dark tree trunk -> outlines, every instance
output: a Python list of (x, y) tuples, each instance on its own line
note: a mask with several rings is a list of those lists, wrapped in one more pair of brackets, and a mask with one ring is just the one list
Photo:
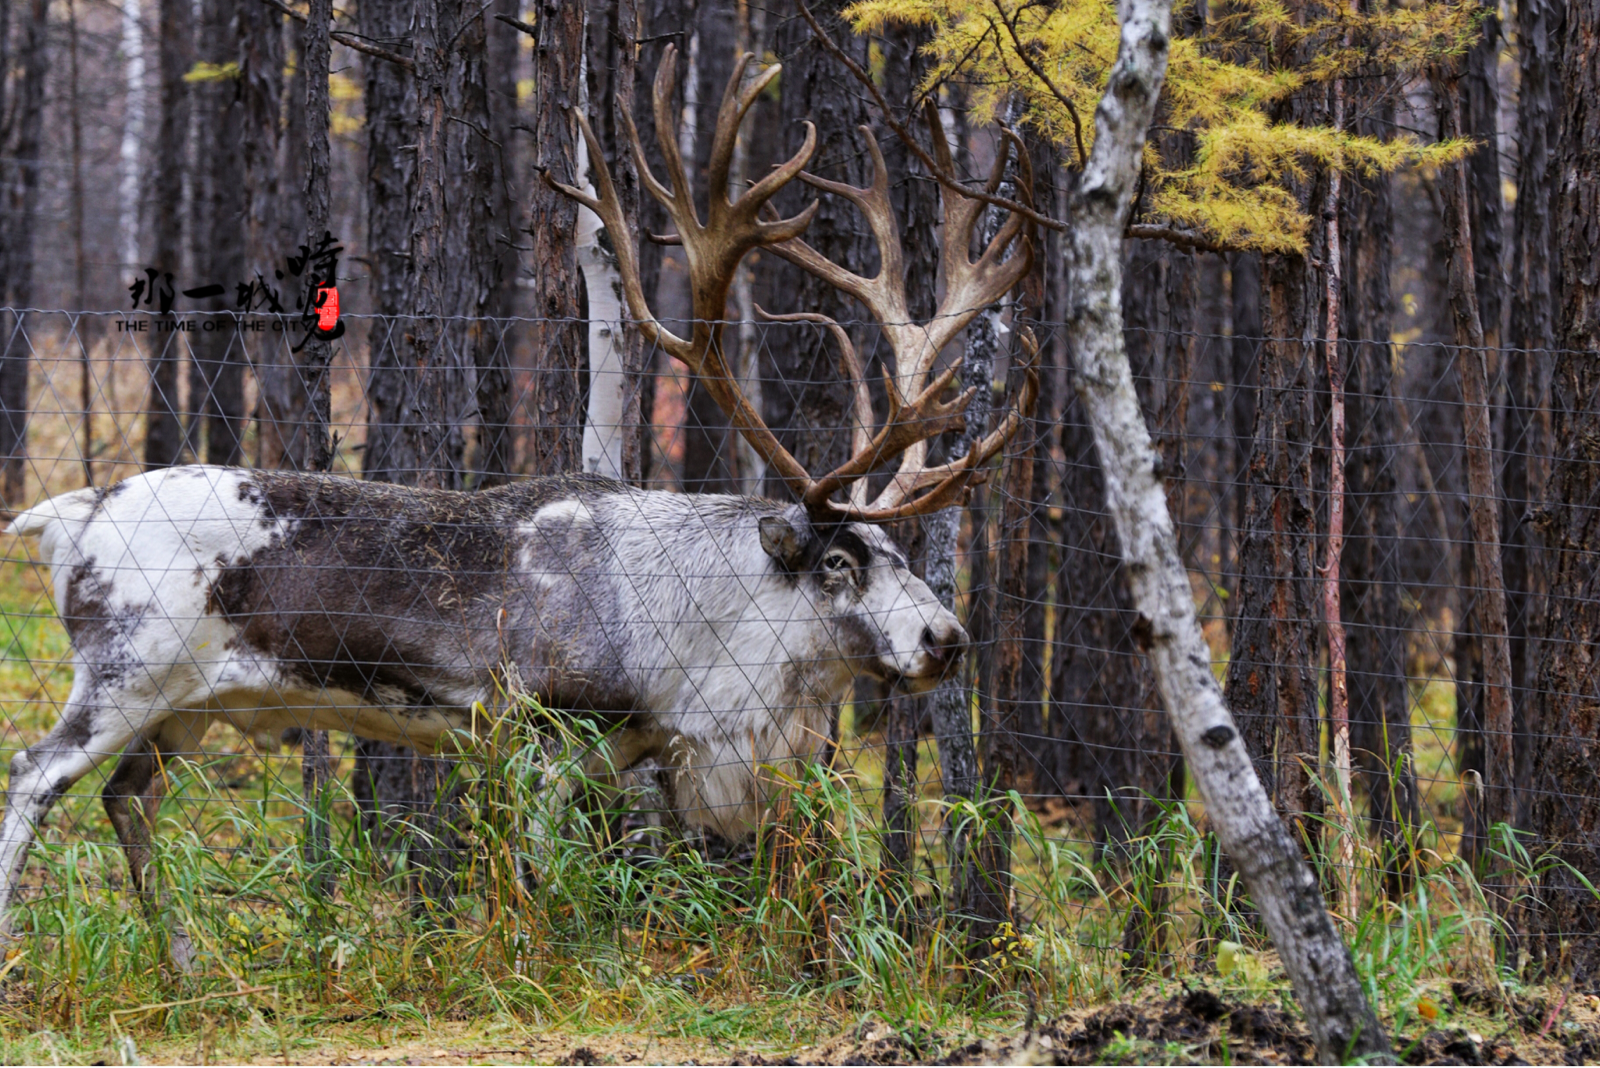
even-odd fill
[[(410, 297), (410, 213), (415, 177), (416, 99), (409, 74), (400, 66), (366, 56), (365, 125), (367, 136), (367, 241), (371, 296), (378, 319), (370, 326), (367, 447), (363, 454), (363, 476), (369, 480), (410, 483), (417, 475), (406, 463), (408, 406), (407, 339), (412, 329)], [(435, 775), (411, 749), (358, 737), (351, 786), (367, 836), (380, 847), (403, 830), (427, 800), (412, 790), (414, 762), (419, 776), (430, 781)], [(360, 31), (368, 40), (388, 49), (404, 48), (411, 26), (410, 6), (369, 0), (358, 5)]]
[[(182, 270), (183, 184), (188, 141), (189, 95), (183, 77), (193, 63), (193, 34), (190, 5), (180, 0), (161, 0), (159, 7), (159, 62), (160, 116), (154, 160), (155, 236), (154, 266), (168, 286), (176, 289)], [(184, 440), (179, 381), (185, 355), (186, 336), (174, 330), (176, 318), (166, 314), (157, 325), (161, 332), (151, 336), (150, 379), (144, 459), (147, 467), (164, 467), (181, 462)]]
[[(530, 425), (525, 468), (535, 474), (573, 473), (582, 469), (583, 398), (580, 377), (584, 366), (585, 332), (580, 313), (581, 276), (575, 256), (577, 203), (540, 182), (531, 191), (531, 301), (533, 314), (546, 321), (538, 327), (528, 399)], [(579, 105), (582, 94), (581, 63), (585, 42), (585, 14), (583, 4), (541, 0), (537, 6), (534, 93), (528, 112), (535, 124), (536, 168), (566, 182), (576, 175), (575, 127), (569, 111)]]
[[(416, 127), (415, 106), (408, 73), (400, 66), (367, 55), (365, 94), (367, 243), (370, 299), (378, 319), (372, 323), (369, 335), (368, 417), (366, 446), (362, 461), (364, 478), (383, 481), (402, 481), (395, 449), (402, 428), (406, 378), (403, 359), (410, 320), (396, 317), (408, 315), (409, 212), (416, 154), (410, 150)], [(359, 28), (364, 37), (383, 48), (402, 48), (410, 26), (410, 9), (404, 4), (369, 1), (359, 4)]]
[[(662, 52), (669, 44), (678, 48), (677, 98), (672, 102), (675, 115), (681, 105), (690, 43), (697, 18), (696, 0), (651, 0), (644, 8), (645, 21), (641, 28), (636, 63), (643, 76), (636, 80), (634, 108), (641, 144), (653, 166), (661, 168), (661, 154), (654, 124), (646, 118), (652, 114), (651, 93), (654, 75), (659, 66)], [(642, 351), (641, 411), (643, 416), (639, 434), (641, 477), (649, 478), (653, 468), (653, 420), (658, 379), (667, 369), (664, 362), (670, 359), (657, 350)], [(639, 270), (643, 292), (655, 298), (661, 315), (668, 315), (667, 304), (659, 299), (664, 247), (645, 240), (639, 250)], [(652, 196), (640, 197), (641, 230), (659, 234), (670, 231), (671, 223), (665, 210)]]
[(1060, 490), (1064, 516), (1060, 567), (1057, 574), (1058, 619), (1052, 652), (1051, 731), (1055, 741), (1058, 788), (1065, 796), (1088, 800), (1095, 839), (1102, 852), (1143, 832), (1157, 814), (1154, 802), (1168, 795), (1175, 746), (1133, 639), (1134, 618), (1120, 566), (1121, 548), (1107, 507), (1099, 456), (1078, 397), (1068, 396), (1063, 410), (1061, 443), (1065, 464)]
[[(10, 262), (0, 273), (0, 294), (9, 286), (9, 300), (14, 308), (30, 308), (35, 302), (33, 282), (43, 137), (45, 88), (48, 74), (48, 0), (30, 0), (20, 58), (22, 67), (21, 90), (14, 121), (16, 126), (14, 166), (18, 175), (12, 193), (2, 201), (12, 219), (4, 234), (5, 247), (0, 249), (0, 257)], [(25, 490), (25, 468), (27, 452), (28, 382), (32, 353), (20, 316), (16, 316), (11, 331), (0, 328), (0, 439), (0, 496), (9, 507), (21, 505)], [(6, 70), (0, 66), (0, 78), (6, 77)]]
[(1503, 181), (1499, 148), (1499, 119), (1501, 100), (1498, 69), (1502, 34), (1497, 3), (1485, 3), (1478, 40), (1464, 58), (1460, 95), (1463, 135), (1471, 138), (1476, 146), (1468, 159), (1470, 205), (1475, 284), (1485, 344), (1497, 349), (1501, 341), (1506, 288), (1504, 247), (1505, 239)]
[[(1022, 662), (1017, 694), (1018, 729), (1023, 739), (1024, 772), (1030, 791), (1037, 796), (1052, 779), (1046, 739), (1045, 702), (1048, 640), (1052, 611), (1049, 596), (1054, 536), (1050, 519), (1050, 503), (1058, 477), (1053, 450), (1060, 413), (1063, 379), (1062, 348), (1051, 334), (1064, 312), (1060, 298), (1060, 253), (1058, 236), (1045, 230), (1034, 238), (1038, 243), (1034, 271), (1024, 286), (1025, 305), (1017, 314), (1030, 323), (1040, 345), (1040, 387), (1032, 429), (1035, 445), (1028, 526), (1025, 588), (1027, 592), (1022, 621)], [(1056, 169), (1042, 146), (1034, 147), (1033, 172), (1046, 180), (1036, 180), (1035, 200), (1042, 210), (1056, 212), (1055, 182), (1049, 178)]]
[(1232, 483), (1224, 512), (1229, 527), (1224, 572), (1229, 593), (1236, 593), (1239, 585), (1238, 562), (1248, 495), (1245, 491), (1245, 473), (1248, 467), (1253, 439), (1258, 381), (1258, 364), (1263, 329), (1261, 307), (1262, 282), (1260, 254), (1252, 253), (1232, 253), (1229, 258), (1231, 339), (1229, 345), (1230, 358), (1229, 395)]
[[(1555, 248), (1552, 208), (1556, 200), (1555, 148), (1559, 130), (1563, 4), (1558, 0), (1520, 0), (1517, 6), (1518, 95), (1516, 200), (1513, 217), (1512, 286), (1506, 366), (1506, 393), (1501, 422), (1502, 489), (1505, 501), (1502, 525), (1514, 688), (1514, 742), (1517, 782), (1528, 783), (1533, 773), (1528, 719), (1533, 699), (1531, 686), (1536, 666), (1534, 641), (1539, 633), (1546, 573), (1530, 513), (1544, 495), (1544, 458), (1550, 450), (1548, 357), (1543, 352), (1555, 347)], [(1530, 796), (1520, 790), (1517, 824), (1528, 827)]]
[[(307, 363), (308, 346), (297, 353), (292, 350), (302, 336), (285, 322), (286, 333), (274, 334), (257, 366), (258, 390), (259, 466), (298, 469), (313, 468), (329, 429), (314, 389), (320, 378)], [(286, 314), (294, 314), (295, 282), (285, 269), (285, 261), (306, 238), (307, 209), (302, 192), (305, 187), (309, 141), (304, 103), (308, 92), (303, 26), (297, 22), (288, 22), (286, 51), (292, 56), (293, 73), (287, 84), (288, 105), (280, 121), (276, 110), (272, 122), (283, 129), (278, 144), (275, 178), (281, 191), (274, 196), (274, 216), (264, 236), (268, 242), (264, 264), (259, 267), (267, 284), (282, 290), (280, 298)], [(276, 99), (270, 106), (276, 109), (282, 105)]]
[[(695, 25), (693, 76), (695, 80), (696, 120), (692, 154), (684, 159), (695, 189), (697, 204), (704, 204), (712, 191), (707, 188), (706, 175), (714, 133), (718, 104), (736, 58), (734, 45), (736, 5), (732, 0), (699, 0)], [(721, 493), (737, 491), (735, 446), (727, 418), (708, 390), (696, 380), (690, 384), (683, 429), (683, 488), (690, 492)], [(779, 329), (782, 336), (825, 335), (822, 331)], [(730, 350), (737, 346), (735, 329), (724, 332)], [(730, 352), (730, 364), (737, 366), (737, 357)]]
[[(880, 138), (889, 175), (902, 177), (891, 193), (907, 267), (906, 286), (910, 316), (920, 322), (934, 312), (938, 252), (936, 230), (940, 211), (937, 190), (898, 138)], [(884, 803), (885, 849), (899, 872), (910, 873), (917, 839), (916, 803), (919, 795), (918, 740), (923, 723), (931, 714), (931, 698), (890, 697), (884, 704), (884, 740), (885, 746)], [(931, 36), (926, 28), (900, 27), (887, 32), (879, 41), (885, 57), (885, 91), (890, 101), (909, 103), (926, 70), (926, 59), (918, 52)], [(928, 572), (927, 520), (917, 523), (915, 537), (902, 536), (902, 546), (911, 556), (916, 575), (926, 579)], [(899, 524), (901, 530), (914, 524)]]
[[(304, 185), (306, 226), (303, 250), (317, 249), (329, 233), (331, 167), (329, 137), (330, 118), (329, 73), (331, 50), (332, 0), (310, 0), (300, 53), (305, 73), (306, 176)], [(307, 813), (303, 854), (311, 876), (314, 897), (325, 901), (334, 891), (335, 879), (331, 865), (331, 836), (328, 818), (329, 786), (334, 774), (327, 731), (309, 730), (302, 733), (302, 797)], [(299, 363), (301, 380), (307, 397), (308, 426), (301, 437), (303, 451), (298, 456), (285, 456), (286, 466), (325, 473), (333, 460), (329, 430), (331, 397), (330, 384), (331, 342), (308, 334), (304, 338)], [(331, 270), (321, 276), (309, 275), (317, 269), (308, 264), (304, 298), (312, 301), (321, 286), (337, 284)]]
[(1367, 794), (1371, 827), (1397, 854), (1386, 860), (1396, 878), (1408, 869), (1399, 855), (1418, 816), (1415, 772), (1411, 761), (1410, 708), (1405, 671), (1406, 629), (1401, 603), (1399, 491), (1400, 441), (1393, 382), (1392, 330), (1393, 189), (1389, 177), (1353, 181), (1345, 206), (1345, 334), (1350, 357), (1347, 385), (1349, 530), (1341, 560), (1342, 602), (1347, 608), (1349, 707), (1353, 756)]
[[(830, 471), (848, 456), (849, 398), (845, 377), (839, 371), (839, 355), (827, 330), (789, 328), (769, 330), (762, 366), (764, 419), (806, 471)], [(788, 19), (777, 28), (774, 48), (784, 65), (778, 121), (783, 143), (774, 158), (785, 158), (797, 150), (804, 133), (801, 120), (811, 120), (817, 128), (817, 148), (808, 169), (825, 178), (862, 187), (870, 180), (870, 162), (861, 147), (857, 127), (871, 121), (862, 96), (811, 37), (809, 29), (801, 19)], [(854, 207), (840, 197), (823, 197), (805, 238), (825, 258), (854, 270), (864, 269), (874, 258), (874, 248)], [(841, 294), (815, 276), (786, 264), (773, 264), (765, 280), (769, 296), (760, 303), (772, 311), (804, 310), (824, 313), (842, 322), (859, 318)], [(838, 23), (837, 13), (844, 5), (829, 1), (812, 9), (859, 62), (868, 63), (867, 39), (849, 34)], [(812, 198), (811, 190), (793, 182), (778, 194), (777, 207), (786, 217)], [(767, 494), (781, 500), (790, 496), (781, 481), (769, 474)]]
[(1247, 505), (1241, 527), (1239, 587), (1233, 599), (1233, 633), (1226, 694), (1265, 789), (1282, 816), (1296, 824), (1303, 839), (1314, 830), (1301, 822), (1324, 807), (1314, 773), (1319, 761), (1319, 722), (1315, 640), (1318, 617), (1313, 554), (1316, 541), (1311, 455), (1315, 432), (1313, 393), (1316, 376), (1314, 346), (1299, 339), (1315, 336), (1318, 304), (1312, 272), (1302, 256), (1266, 256), (1263, 274), (1264, 334), (1257, 367), (1259, 385), (1250, 458), (1242, 482)]
[(509, 356), (502, 335), (504, 324), (495, 320), (506, 314), (508, 293), (515, 276), (505, 274), (511, 241), (510, 217), (502, 155), (505, 142), (494, 137), (490, 100), (490, 36), (512, 35), (513, 28), (492, 20), (475, 5), (462, 11), (471, 21), (463, 26), (449, 61), (451, 109), (447, 153), (454, 178), (448, 245), (466, 261), (456, 285), (455, 313), (472, 317), (458, 333), (471, 369), (466, 374), (474, 391), (474, 406), (468, 410), (476, 445), (463, 484), (485, 488), (505, 481), (512, 468), (510, 425), (511, 387)]
[[(195, 176), (196, 202), (192, 256), (201, 281), (225, 285), (226, 293), (208, 300), (204, 306), (215, 329), (202, 332), (194, 342), (196, 377), (191, 386), (201, 394), (190, 406), (200, 417), (195, 433), (196, 451), (212, 464), (235, 465), (243, 459), (244, 403), (244, 342), (232, 318), (223, 313), (234, 306), (233, 285), (245, 276), (245, 258), (240, 236), (244, 215), (244, 99), (240, 84), (230, 78), (197, 83), (195, 97), (202, 118), (195, 126), (201, 142), (196, 153), (201, 172)], [(198, 42), (200, 59), (218, 67), (237, 60), (239, 53), (235, 28), (238, 0), (203, 0), (202, 27)]]
[(278, 255), (280, 105), (283, 88), (284, 49), (281, 28), (284, 16), (264, 2), (244, 3), (235, 0), (240, 77), (238, 83), (241, 108), (241, 144), (247, 256), (246, 277), (272, 279), (273, 262)]
[[(1455, 324), (1456, 358), (1462, 401), (1461, 414), (1473, 556), (1474, 628), (1480, 636), (1482, 662), (1485, 758), (1483, 776), (1486, 826), (1509, 821), (1514, 816), (1514, 778), (1511, 656), (1500, 548), (1500, 507), (1497, 496), (1491, 427), (1486, 344), (1474, 277), (1473, 235), (1477, 229), (1471, 217), (1469, 172), (1459, 162), (1441, 171), (1444, 231), (1449, 252), (1450, 303)], [(1439, 108), (1441, 137), (1461, 136), (1460, 118), (1452, 86), (1441, 79), (1435, 81), (1435, 98)]]
[[(488, 224), (487, 212), (451, 210), (472, 184), (464, 136), (481, 136), (473, 129), (459, 135), (448, 117), (463, 110), (464, 97), (485, 93), (483, 61), (484, 33), (462, 19), (484, 20), (482, 7), (459, 0), (418, 0), (410, 27), (415, 67), (410, 82), (414, 118), (415, 167), (410, 199), (409, 268), (404, 300), (409, 317), (401, 347), (397, 417), (382, 473), (369, 469), (368, 476), (429, 488), (461, 490), (466, 484), (465, 427), (478, 408), (473, 386), (476, 368), (468, 331), (450, 317), (478, 312), (482, 266), (471, 258), (494, 256), (477, 227)], [(461, 846), (457, 797), (447, 785), (452, 762), (404, 748), (367, 742), (358, 746), (358, 790), (371, 796), (380, 815), (402, 814), (416, 908), (434, 907), (447, 915), (452, 905)], [(478, 54), (453, 55), (457, 49)], [(463, 246), (479, 242), (474, 252)]]
[(1596, 268), (1594, 235), (1600, 231), (1600, 0), (1569, 0), (1563, 34), (1562, 119), (1556, 151), (1559, 185), (1554, 210), (1560, 271), (1560, 346), (1552, 386), (1555, 456), (1541, 528), (1550, 578), (1546, 630), (1551, 640), (1541, 643), (1534, 707), (1531, 808), (1540, 850), (1550, 850), (1561, 863), (1546, 867), (1537, 892), (1541, 907), (1530, 913), (1530, 924), (1549, 971), (1569, 966), (1585, 989), (1600, 975), (1600, 911), (1581, 880), (1600, 881), (1600, 866), (1592, 845), (1600, 831), (1600, 791), (1596, 787), (1593, 753), (1600, 736), (1600, 679), (1594, 652), (1600, 648), (1600, 464), (1600, 370), (1600, 274)]

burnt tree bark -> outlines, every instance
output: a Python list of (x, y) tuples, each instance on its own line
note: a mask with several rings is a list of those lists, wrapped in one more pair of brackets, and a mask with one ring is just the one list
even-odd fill
[(1565, 864), (1548, 866), (1536, 890), (1541, 907), (1529, 915), (1535, 946), (1550, 972), (1567, 965), (1578, 983), (1590, 984), (1600, 972), (1600, 917), (1591, 891), (1578, 879), (1600, 880), (1600, 863), (1591, 844), (1600, 830), (1600, 790), (1596, 789), (1592, 751), (1600, 737), (1600, 677), (1594, 653), (1600, 646), (1600, 449), (1600, 363), (1593, 354), (1600, 349), (1600, 263), (1595, 256), (1595, 235), (1600, 232), (1600, 0), (1568, 0), (1563, 38), (1561, 126), (1555, 152), (1559, 182), (1554, 214), (1560, 271), (1559, 342), (1552, 385), (1555, 454), (1546, 506), (1539, 519), (1550, 582), (1545, 641), (1541, 642), (1532, 725), (1532, 823), (1541, 847)]

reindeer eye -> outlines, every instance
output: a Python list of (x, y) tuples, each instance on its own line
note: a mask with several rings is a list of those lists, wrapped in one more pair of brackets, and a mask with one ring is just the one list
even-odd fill
[(830, 571), (840, 571), (851, 570), (855, 566), (853, 559), (846, 554), (834, 550), (826, 555), (823, 562), (824, 569)]

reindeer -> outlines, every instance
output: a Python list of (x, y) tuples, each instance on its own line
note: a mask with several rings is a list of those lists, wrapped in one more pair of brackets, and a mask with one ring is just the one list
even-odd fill
[[(670, 187), (651, 174), (630, 116), (626, 130), (647, 188), (669, 211), (690, 266), (695, 321), (689, 338), (677, 337), (650, 314), (637, 271), (634, 242), (591, 127), (579, 114), (598, 193), (552, 184), (595, 210), (613, 236), (629, 308), (645, 337), (686, 364), (798, 500), (792, 505), (758, 498), (649, 492), (594, 476), (536, 478), (475, 493), (409, 488), (325, 475), (192, 466), (148, 472), (106, 488), (67, 492), (15, 517), (10, 532), (38, 538), (72, 648), (74, 684), (55, 728), (13, 759), (0, 842), (0, 914), (8, 918), (35, 829), (56, 800), (108, 755), (123, 753), (102, 794), (137, 891), (144, 893), (151, 821), (145, 809), (163, 754), (193, 752), (218, 720), (251, 735), (290, 728), (339, 730), (432, 752), (495, 744), (484, 728), (511, 683), (550, 706), (592, 717), (606, 728), (609, 766), (622, 770), (651, 758), (667, 769), (678, 819), (735, 839), (755, 828), (767, 797), (760, 766), (818, 759), (831, 735), (833, 712), (857, 674), (877, 676), (912, 694), (930, 689), (956, 668), (968, 639), (956, 618), (916, 576), (880, 525), (957, 503), (1016, 431), (1037, 387), (1030, 368), (1013, 407), (964, 457), (930, 466), (928, 439), (958, 426), (974, 391), (942, 400), (959, 366), (932, 374), (938, 353), (979, 311), (1008, 292), (1030, 266), (1029, 236), (1014, 215), (975, 261), (968, 252), (982, 204), (945, 191), (944, 300), (928, 325), (908, 322), (899, 245), (882, 156), (867, 134), (878, 177), (862, 190), (803, 174), (816, 142), (810, 123), (801, 151), (739, 196), (727, 195), (734, 138), (748, 108), (781, 68), (774, 65), (741, 91), (747, 55), (729, 78), (714, 131), (708, 217), (702, 224), (673, 136), (660, 137)], [(875, 430), (861, 363), (838, 324), (803, 311), (833, 329), (857, 397), (850, 458), (815, 478), (783, 447), (739, 388), (724, 359), (720, 321), (735, 268), (758, 247), (786, 257), (857, 297), (882, 324), (895, 364), (886, 374), (889, 419)], [(759, 216), (774, 194), (794, 178), (858, 204), (877, 236), (883, 269), (869, 280), (829, 263), (801, 240), (816, 203), (789, 219)], [(675, 51), (668, 47), (654, 84), (655, 122), (669, 131)], [(897, 457), (900, 466), (874, 496), (866, 478)], [(188, 951), (175, 931), (172, 955), (182, 963)], [(935, 145), (948, 153), (935, 116)]]

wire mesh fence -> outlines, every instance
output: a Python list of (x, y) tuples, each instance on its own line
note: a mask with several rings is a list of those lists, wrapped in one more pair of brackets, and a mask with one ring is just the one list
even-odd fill
[[(804, 560), (740, 543), (781, 506), (681, 502), (708, 492), (785, 496), (701, 389), (661, 354), (644, 353), (635, 382), (644, 418), (617, 431), (641, 443), (637, 483), (675, 496), (610, 502), (599, 484), (520, 492), (486, 512), (432, 508), (407, 495), (321, 496), (234, 471), (198, 479), (217, 507), (150, 492), (139, 505), (98, 602), (86, 601), (81, 579), (98, 561), (77, 557), (49, 583), (37, 540), (6, 538), (0, 709), (7, 760), (44, 739), (96, 665), (81, 647), (76, 671), (62, 621), (85, 620), (143, 576), (142, 613), (169, 611), (182, 655), (135, 667), (160, 699), (188, 657), (183, 730), (137, 735), (145, 710), (107, 706), (129, 726), (64, 798), (41, 830), (46, 856), (23, 879), (37, 910), (73, 878), (120, 886), (120, 859), (80, 850), (130, 836), (108, 796), (142, 804), (170, 839), (168, 858), (230, 873), (222, 898), (246, 909), (256, 871), (286, 873), (318, 812), (336, 828), (330, 863), (342, 872), (425, 848), (473, 855), (451, 898), (471, 903), (500, 877), (530, 890), (601, 847), (633, 865), (693, 843), (718, 862), (779, 871), (817, 829), (861, 871), (902, 870), (924, 924), (952, 881), (952, 830), (963, 811), (931, 696), (906, 695), (944, 667), (911, 663), (895, 627), (914, 614), (913, 648), (948, 652), (957, 642), (923, 583), (941, 553), (955, 581), (948, 607), (973, 639), (960, 669), (940, 685), (966, 707), (983, 790), (1013, 789), (1025, 805), (1008, 908), (1115, 969), (1146, 943), (1161, 952), (1251, 927), (1205, 828), (1142, 653), (1090, 433), (1078, 409), (1058, 325), (1034, 323), (1042, 354), (1040, 407), (1006, 452), (1035, 461), (1025, 483), (1000, 470), (951, 512), (829, 542)], [(1591, 806), (1595, 788), (1536, 774), (1538, 659), (1546, 590), (1535, 525), (1552, 459), (1548, 352), (1487, 352), (1497, 402), (1495, 455), (1514, 656), (1516, 769), (1486, 767), (1480, 577), (1474, 571), (1454, 348), (1347, 342), (1348, 478), (1342, 583), (1362, 874), (1378, 895), (1420, 855), (1474, 860), (1490, 851), (1483, 782), (1514, 782), (1519, 823), (1540, 799)], [(1316, 342), (1131, 330), (1130, 347), (1215, 670), (1275, 801), (1314, 851), (1337, 819), (1319, 565), (1327, 531), (1328, 395)], [(14, 511), (86, 485), (105, 490), (149, 469), (150, 427), (164, 415), (182, 431), (173, 460), (273, 468), (317, 425), (294, 390), (296, 320), (263, 316), (155, 316), (3, 311), (5, 360), (27, 365), (27, 412), (7, 411), (6, 500)], [(384, 419), (436, 419), (444, 429), (412, 456), (444, 486), (482, 493), (549, 474), (550, 434), (582, 435), (588, 375), (563, 395), (548, 384), (551, 347), (582, 345), (574, 324), (525, 319), (451, 320), (434, 336), (460, 387), (428, 412), (414, 390), (394, 416), (378, 414), (371, 393), (382, 374), (407, 375), (415, 322), (350, 315), (325, 376), (334, 474), (369, 474)], [(729, 333), (749, 391), (782, 441), (823, 468), (847, 451), (853, 424), (837, 353), (823, 331), (805, 324), (747, 323)], [(409, 701), (419, 722), (451, 700), (480, 733), (529, 743), (482, 748), (451, 772), (355, 739), (405, 740), (408, 725), (383, 710)], [(221, 524), (280, 524), (254, 542), (229, 526), (228, 544), (266, 553), (320, 522), (326, 546), (272, 562), (207, 558)], [(248, 660), (292, 721), (239, 714), (213, 666)], [(332, 793), (313, 796), (294, 748), (311, 726), (334, 727)], [(272, 573), (247, 611), (223, 604), (222, 573), (251, 566)], [(816, 576), (803, 608), (759, 592), (784, 570)], [(540, 610), (571, 612), (581, 633), (539, 645)], [(321, 675), (274, 674), (261, 628), (275, 620), (278, 662), (318, 663)], [(1006, 340), (993, 371), (992, 408), (1021, 370)], [(643, 624), (656, 643), (629, 664), (621, 630)], [(846, 324), (871, 368), (876, 326)], [(474, 546), (485, 523), (522, 548)], [(807, 886), (774, 876), (769, 889), (804, 898)], [(684, 602), (642, 589), (655, 582), (687, 591)], [(557, 665), (516, 644), (587, 660)], [(750, 847), (743, 836), (758, 827), (787, 829)], [(173, 363), (172, 387), (151, 388), (162, 362)], [(570, 548), (598, 536), (606, 552)], [(542, 602), (538, 582), (567, 591)], [(590, 813), (577, 835), (568, 809)]]

